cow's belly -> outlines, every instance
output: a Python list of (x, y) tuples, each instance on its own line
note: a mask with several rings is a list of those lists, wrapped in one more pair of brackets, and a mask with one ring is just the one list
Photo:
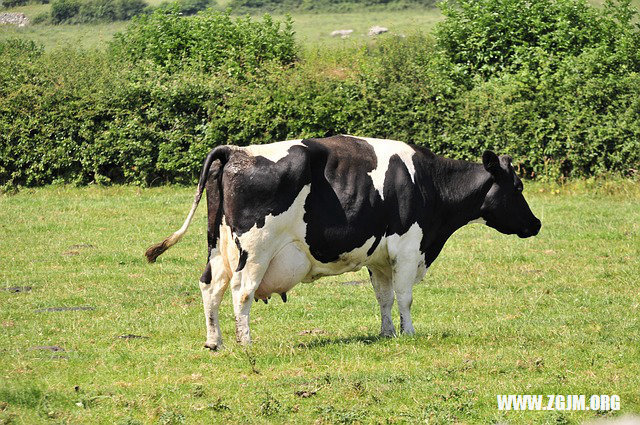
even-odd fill
[(384, 242), (378, 244), (375, 251), (372, 255), (366, 255), (375, 242), (375, 237), (372, 237), (361, 246), (349, 252), (341, 254), (336, 262), (325, 263), (318, 261), (309, 254), (311, 261), (311, 267), (308, 274), (304, 279), (305, 282), (314, 280), (324, 276), (332, 276), (342, 274), (348, 272), (356, 271), (369, 264), (377, 260), (382, 249), (385, 245)]
[(296, 242), (291, 242), (286, 245), (273, 257), (265, 274), (260, 284), (255, 293), (255, 297), (261, 299), (265, 299), (274, 293), (285, 293), (298, 283), (303, 280), (311, 268), (311, 264), (307, 256)]
[(366, 255), (374, 242), (373, 237), (362, 246), (350, 252), (341, 255), (338, 261), (330, 263), (323, 263), (315, 259), (310, 253), (307, 245), (299, 241), (292, 241), (286, 244), (273, 258), (255, 294), (257, 299), (265, 299), (276, 293), (281, 294), (287, 292), (297, 284), (301, 282), (311, 282), (321, 277), (338, 275), (347, 272), (356, 271), (369, 264), (380, 262), (382, 255), (381, 246), (385, 246), (384, 239), (372, 255)]

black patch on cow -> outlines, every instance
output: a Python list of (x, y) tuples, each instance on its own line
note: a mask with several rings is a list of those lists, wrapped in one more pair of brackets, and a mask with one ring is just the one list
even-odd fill
[(411, 175), (404, 161), (397, 154), (390, 157), (388, 169), (385, 174), (383, 193), (388, 227), (386, 233), (388, 235), (396, 234), (401, 235), (407, 232), (413, 224), (420, 221), (421, 216), (425, 210), (425, 200), (420, 191), (419, 187), (414, 183)]
[(222, 165), (221, 160), (216, 160), (211, 165), (205, 185), (207, 202), (208, 218), (207, 238), (208, 242), (208, 251), (207, 260), (209, 260), (211, 255), (211, 251), (216, 248), (219, 236), (220, 226), (222, 222), (223, 211), (222, 204), (223, 200), (220, 195), (221, 183), (219, 176), (219, 172)]
[(305, 185), (309, 184), (310, 180), (308, 152), (306, 148), (298, 145), (290, 147), (287, 155), (275, 162), (261, 156), (252, 156), (242, 151), (236, 151), (229, 159), (224, 169), (222, 184), (224, 196), (223, 211), (228, 223), (236, 235), (241, 235), (248, 231), (255, 226), (259, 228), (264, 227), (265, 219), (268, 215), (276, 216), (288, 210), (297, 196)]
[(208, 262), (202, 275), (200, 278), (200, 282), (207, 284), (207, 285), (211, 283), (212, 275), (211, 267), (210, 262)]
[(238, 238), (235, 238), (235, 242), (239, 252), (239, 258), (238, 265), (236, 269), (236, 272), (241, 270), (245, 267), (248, 256), (248, 252), (244, 250), (243, 249)]
[(285, 304), (287, 301), (287, 296), (286, 292), (280, 294), (282, 300)]
[[(481, 164), (445, 159), (434, 154), (426, 148), (410, 145), (415, 152), (412, 158), (415, 171), (413, 178), (403, 160), (397, 155), (391, 156), (385, 175), (382, 197), (375, 188), (369, 173), (378, 166), (374, 148), (364, 140), (347, 136), (335, 136), (322, 139), (306, 139), (290, 148), (285, 156), (275, 162), (261, 156), (253, 156), (242, 150), (233, 151), (225, 165), (217, 197), (222, 192), (224, 200), (212, 198), (212, 203), (222, 209), (225, 218), (235, 235), (241, 235), (254, 227), (263, 228), (267, 216), (280, 214), (289, 209), (304, 186), (310, 184), (310, 192), (304, 203), (305, 240), (314, 259), (326, 263), (339, 261), (341, 255), (362, 246), (374, 236), (374, 243), (366, 255), (372, 255), (384, 235), (403, 234), (416, 222), (424, 234), (420, 245), (427, 267), (437, 257), (447, 239), (458, 229), (469, 221), (479, 217), (483, 200), (494, 182), (490, 174)], [(244, 268), (248, 255), (237, 242), (240, 253), (237, 271)], [(210, 229), (217, 231), (221, 216), (218, 211), (215, 215), (210, 214)], [(209, 242), (212, 247), (217, 238), (213, 237)]]
[(417, 221), (423, 232), (423, 238), (420, 245), (420, 250), (424, 254), (426, 267), (430, 266), (437, 256), (450, 236), (458, 229), (472, 220), (478, 218), (483, 199), (491, 185), (489, 175), (480, 164), (473, 163), (439, 157), (426, 148), (411, 145), (416, 153), (413, 157), (415, 172), (416, 195), (422, 200), (420, 210), (417, 216)]
[(367, 252), (367, 256), (368, 256), (372, 255), (379, 244), (382, 238), (382, 235), (377, 235), (371, 247)]
[(311, 254), (319, 261), (326, 263), (338, 261), (340, 255), (362, 246), (373, 236), (377, 239), (383, 235), (386, 227), (382, 199), (374, 187), (372, 179), (368, 174), (377, 167), (377, 159), (373, 147), (364, 140), (346, 136), (336, 136), (323, 139), (309, 139), (301, 141), (309, 150), (311, 158), (311, 191), (306, 200), (304, 220), (307, 225), (306, 241), (309, 246)]

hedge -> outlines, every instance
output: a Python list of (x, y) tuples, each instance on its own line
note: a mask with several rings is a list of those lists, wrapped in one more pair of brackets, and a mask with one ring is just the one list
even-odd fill
[[(69, 50), (46, 52), (31, 42), (0, 42), (0, 186), (35, 186), (54, 182), (162, 184), (194, 182), (207, 150), (222, 144), (244, 145), (342, 133), (399, 139), (420, 144), (446, 156), (476, 160), (487, 147), (513, 156), (524, 176), (557, 179), (605, 174), (636, 175), (640, 165), (640, 46), (634, 14), (623, 4), (600, 11), (587, 9), (605, 30), (578, 49), (558, 50), (530, 39), (489, 67), (455, 59), (447, 48), (447, 25), (467, 23), (464, 17), (449, 16), (433, 37), (418, 34), (404, 38), (388, 37), (366, 47), (299, 55), (289, 24), (280, 25), (269, 18), (262, 21), (233, 20), (226, 14), (176, 18), (166, 14), (138, 19), (127, 32), (118, 38), (109, 52)], [(157, 38), (157, 46), (149, 46), (149, 38), (160, 28), (165, 31), (187, 28), (186, 36)], [(230, 34), (207, 31), (214, 23)], [(564, 40), (564, 35), (547, 33), (546, 39)], [(489, 57), (501, 45), (487, 44)], [(245, 44), (234, 44), (237, 39), (254, 40)], [(583, 4), (575, 0), (556, 0), (565, 3)], [(485, 57), (468, 51), (469, 57)]]

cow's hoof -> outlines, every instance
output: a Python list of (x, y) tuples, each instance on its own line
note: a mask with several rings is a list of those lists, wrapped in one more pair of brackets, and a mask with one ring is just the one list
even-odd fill
[(396, 335), (395, 331), (384, 331), (380, 333), (380, 337), (385, 338), (391, 338), (396, 337)]
[(222, 348), (222, 344), (209, 343), (205, 343), (204, 346), (206, 348), (210, 350), (211, 351), (218, 351)]
[(408, 336), (414, 336), (415, 334), (415, 330), (412, 325), (411, 327), (404, 328), (401, 330), (401, 334)]

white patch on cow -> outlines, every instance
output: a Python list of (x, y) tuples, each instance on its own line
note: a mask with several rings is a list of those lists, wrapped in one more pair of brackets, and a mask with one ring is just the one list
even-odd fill
[(298, 139), (294, 140), (290, 140), (260, 145), (248, 145), (242, 149), (254, 156), (261, 156), (266, 158), (273, 162), (276, 162), (286, 156), (290, 147), (301, 144), (302, 139)]
[(312, 266), (310, 271), (303, 281), (308, 282), (323, 276), (331, 276), (353, 271), (357, 271), (367, 264), (380, 250), (380, 243), (376, 248), (375, 252), (371, 256), (367, 256), (367, 252), (371, 249), (376, 239), (373, 235), (371, 238), (367, 239), (363, 245), (340, 255), (338, 260), (330, 263), (323, 263), (316, 260), (309, 254)]
[(404, 235), (392, 235), (388, 237), (388, 249), (392, 267), (392, 283), (396, 298), (401, 319), (401, 332), (411, 335), (415, 333), (411, 318), (410, 310), (412, 302), (412, 289), (414, 285), (420, 282), (426, 273), (427, 268), (425, 264), (424, 256), (419, 249), (423, 234), (422, 229), (415, 222)]
[(255, 294), (255, 298), (265, 299), (274, 293), (282, 294), (287, 292), (298, 283), (302, 281), (307, 274), (311, 265), (306, 254), (297, 242), (291, 242), (278, 251), (270, 262), (267, 270)]
[[(256, 224), (252, 229), (238, 237), (242, 249), (249, 253), (249, 261), (270, 264), (261, 278), (258, 289), (261, 296), (267, 296), (274, 292), (285, 292), (300, 282), (307, 273), (310, 265), (307, 256), (307, 250), (303, 247), (306, 228), (303, 218), (305, 201), (310, 192), (310, 185), (306, 185), (301, 190), (289, 208), (281, 214), (265, 216), (264, 226), (258, 228)], [(264, 280), (265, 287), (261, 287)]]
[(348, 136), (364, 140), (372, 146), (375, 152), (377, 159), (377, 165), (375, 169), (368, 173), (371, 177), (375, 188), (383, 199), (384, 180), (389, 164), (391, 156), (398, 155), (408, 169), (412, 182), (415, 182), (415, 169), (412, 158), (415, 153), (410, 146), (403, 142), (393, 140), (370, 138), (366, 137)]
[(422, 230), (418, 224), (414, 223), (407, 232), (401, 235), (394, 234), (387, 237), (387, 248), (391, 262), (394, 275), (399, 273), (404, 276), (398, 280), (403, 281), (401, 284), (413, 285), (421, 281), (426, 273), (427, 269), (425, 265), (424, 256), (420, 251), (420, 246), (423, 236)]
[[(307, 225), (304, 221), (304, 204), (310, 192), (310, 185), (306, 185), (297, 196), (291, 206), (284, 212), (275, 216), (271, 215), (265, 217), (264, 226), (260, 227), (255, 226), (247, 232), (238, 237), (242, 249), (249, 253), (248, 262), (257, 262), (269, 264), (255, 292), (257, 298), (267, 298), (273, 293), (286, 292), (301, 281), (312, 281), (322, 276), (336, 275), (360, 269), (373, 259), (377, 258), (386, 247), (383, 239), (371, 256), (366, 255), (375, 242), (375, 236), (371, 237), (361, 246), (341, 255), (337, 261), (329, 263), (318, 262), (311, 254), (309, 247), (305, 241)], [(224, 238), (224, 250), (229, 258), (228, 262), (233, 271), (237, 268), (239, 253), (234, 241), (236, 235), (232, 235), (225, 222), (221, 228), (221, 242)]]
[(482, 224), (486, 224), (486, 220), (481, 217), (474, 220), (469, 221), (468, 224), (475, 224), (473, 223)]

